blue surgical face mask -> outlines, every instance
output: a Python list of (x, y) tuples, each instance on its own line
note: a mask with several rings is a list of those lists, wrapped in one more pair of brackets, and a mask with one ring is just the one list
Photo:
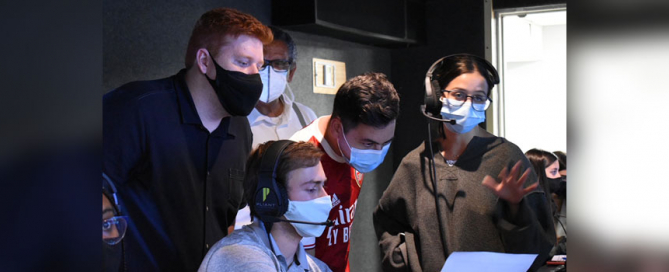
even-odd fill
[[(358, 171), (362, 173), (366, 173), (370, 172), (380, 165), (383, 161), (389, 149), (390, 143), (386, 144), (381, 150), (369, 149), (364, 149), (364, 150), (351, 147), (347, 140), (342, 127), (342, 134), (344, 138), (345, 142), (351, 150), (350, 159), (347, 160), (349, 164), (355, 168)], [(339, 139), (337, 141), (338, 146), (343, 157), (346, 159), (339, 145)]]
[(443, 105), (441, 110), (441, 114), (444, 119), (452, 119), (456, 121), (456, 124), (446, 123), (448, 129), (459, 134), (463, 134), (468, 132), (472, 130), (476, 125), (485, 121), (485, 111), (476, 111), (471, 105), (471, 101), (467, 101), (461, 106), (455, 110), (451, 109), (450, 104), (446, 101), (442, 101)]

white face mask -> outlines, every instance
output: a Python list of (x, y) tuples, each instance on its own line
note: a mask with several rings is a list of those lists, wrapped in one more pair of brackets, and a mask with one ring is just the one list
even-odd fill
[(477, 125), (485, 121), (485, 111), (478, 111), (474, 110), (471, 106), (471, 101), (466, 101), (462, 106), (455, 110), (451, 110), (451, 109), (447, 101), (442, 101), (443, 105), (441, 110), (441, 114), (444, 119), (452, 119), (456, 120), (456, 124), (446, 123), (447, 128), (452, 131), (457, 133), (462, 134), (466, 133), (470, 131)]
[(264, 103), (268, 103), (273, 101), (277, 99), (283, 94), (287, 84), (287, 77), (288, 71), (282, 72), (277, 72), (272, 68), (268, 66), (264, 71), (259, 72), (263, 86), (262, 92), (259, 101)]
[[(302, 221), (319, 223), (324, 222), (328, 219), (332, 204), (330, 195), (325, 196), (307, 201), (289, 201), (288, 211), (283, 216), (288, 220)], [(303, 224), (290, 222), (290, 223), (296, 230), (299, 235), (303, 237), (320, 237), (326, 227), (326, 225)]]
[[(358, 171), (362, 173), (366, 173), (370, 172), (380, 165), (383, 161), (389, 149), (390, 143), (385, 145), (381, 150), (369, 149), (363, 150), (351, 147), (346, 138), (342, 127), (342, 134), (346, 143), (351, 150), (350, 159), (347, 160), (350, 165), (352, 166)], [(339, 139), (337, 142), (338, 146), (343, 157), (346, 159), (342, 150), (339, 144)]]

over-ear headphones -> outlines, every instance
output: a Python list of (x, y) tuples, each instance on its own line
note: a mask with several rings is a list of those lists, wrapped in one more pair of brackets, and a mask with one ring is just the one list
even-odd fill
[(254, 196), (253, 203), (255, 212), (265, 225), (268, 233), (273, 222), (287, 222), (305, 224), (333, 226), (334, 222), (330, 220), (323, 222), (314, 222), (282, 219), (281, 217), (287, 212), (289, 204), (287, 189), (277, 181), (277, 169), (279, 166), (281, 156), (283, 152), (287, 147), (296, 142), (289, 140), (279, 140), (270, 144), (262, 156), (258, 176), (258, 184)]
[(432, 64), (426, 73), (424, 85), (425, 89), (425, 94), (424, 105), (421, 106), (423, 114), (427, 117), (439, 121), (447, 121), (453, 123), (456, 121), (450, 120), (442, 119), (441, 113), (442, 103), (440, 100), (443, 92), (437, 79), (433, 78), (433, 73), (438, 69), (442, 67), (445, 61), (451, 60), (453, 58), (466, 56), (478, 60), (477, 64), (483, 64), (484, 67), (479, 67), (487, 72), (492, 82), (487, 82), (490, 84), (489, 89), (492, 89), (492, 85), (499, 84), (500, 81), (498, 73), (492, 64), (483, 58), (474, 55), (462, 53), (463, 54), (455, 54), (446, 56), (441, 58)]
[(262, 156), (258, 176), (258, 183), (254, 197), (254, 208), (255, 212), (263, 222), (275, 222), (288, 210), (288, 195), (285, 187), (277, 182), (277, 171), (282, 153), (289, 145), (296, 142), (289, 140), (280, 140), (270, 144)]

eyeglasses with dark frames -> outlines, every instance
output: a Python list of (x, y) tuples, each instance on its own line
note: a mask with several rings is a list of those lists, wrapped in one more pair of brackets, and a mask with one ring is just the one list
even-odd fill
[(291, 67), (293, 63), (293, 59), (284, 60), (280, 59), (274, 60), (269, 60), (265, 59), (264, 62), (263, 66), (261, 67), (260, 71), (264, 71), (267, 67), (267, 66), (271, 66), (274, 71), (279, 72), (287, 72)]
[(452, 108), (458, 108), (462, 106), (467, 100), (467, 98), (471, 98), (472, 103), (472, 107), (477, 111), (484, 111), (488, 108), (492, 101), (488, 96), (483, 93), (479, 93), (471, 95), (468, 95), (466, 91), (462, 90), (443, 90), (447, 95), (441, 98), (442, 103), (446, 103)]

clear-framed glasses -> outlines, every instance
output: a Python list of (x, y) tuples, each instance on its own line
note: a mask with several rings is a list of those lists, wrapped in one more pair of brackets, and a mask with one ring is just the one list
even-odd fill
[(293, 62), (293, 60), (292, 59), (284, 60), (280, 59), (274, 60), (266, 60), (265, 58), (263, 66), (261, 67), (260, 71), (264, 71), (267, 67), (267, 66), (271, 66), (275, 72), (287, 72), (290, 68)]
[(115, 216), (113, 217), (102, 221), (102, 233), (103, 241), (108, 244), (112, 245), (116, 244), (122, 240), (125, 234), (127, 227), (127, 216)]
[(446, 97), (442, 97), (440, 100), (444, 103), (448, 104), (448, 106), (456, 109), (462, 106), (467, 100), (467, 98), (471, 98), (472, 104), (472, 108), (477, 111), (484, 111), (488, 108), (492, 101), (489, 97), (482, 92), (471, 95), (468, 95), (466, 91), (462, 90), (458, 90), (452, 91), (448, 90), (444, 90)]

